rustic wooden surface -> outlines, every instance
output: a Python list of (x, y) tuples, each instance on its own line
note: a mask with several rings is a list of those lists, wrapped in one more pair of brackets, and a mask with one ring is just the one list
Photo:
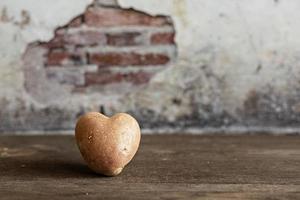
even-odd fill
[(69, 136), (0, 136), (0, 200), (13, 199), (65, 199), (169, 199), (287, 199), (300, 199), (300, 136), (189, 136), (169, 135), (157, 136), (143, 136), (141, 145), (137, 155), (119, 177), (102, 177), (91, 172), (85, 165), (78, 151), (73, 137)]

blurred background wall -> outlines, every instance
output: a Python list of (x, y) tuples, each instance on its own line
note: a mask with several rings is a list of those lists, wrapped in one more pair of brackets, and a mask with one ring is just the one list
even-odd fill
[(88, 111), (98, 111), (108, 115), (118, 112), (127, 112), (135, 116), (147, 132), (224, 132), (228, 131), (247, 132), (270, 132), (275, 133), (298, 132), (300, 119), (300, 12), (300, 2), (296, 0), (163, 0), (118, 0), (55, 0), (49, 1), (29, 0), (25, 1), (11, 0), (0, 0), (0, 132), (30, 131), (50, 131), (73, 130), (77, 117)]

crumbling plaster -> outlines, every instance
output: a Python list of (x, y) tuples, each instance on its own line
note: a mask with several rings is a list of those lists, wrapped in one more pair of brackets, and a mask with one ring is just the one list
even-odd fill
[(85, 7), (93, 1), (91, 0), (76, 0), (72, 1), (72, 6), (70, 6), (70, 1), (66, 0), (39, 1), (35, 0), (28, 0), (24, 1), (14, 0), (1, 0), (0, 3), (0, 60), (0, 85), (1, 91), (0, 96), (11, 96), (22, 94), (24, 84), (21, 59), (22, 55), (27, 47), (28, 44), (35, 41), (45, 41), (50, 40), (53, 36), (56, 28), (65, 24), (75, 16), (83, 12), (87, 8)]
[[(300, 7), (299, 1), (291, 1), (283, 0), (279, 1), (265, 0), (242, 1), (238, 0), (213, 1), (201, 0), (168, 0), (162, 1), (154, 0), (146, 0), (142, 1), (134, 0), (118, 0), (122, 7), (131, 7), (155, 15), (170, 15), (174, 21), (176, 32), (176, 42), (178, 47), (179, 57), (177, 66), (186, 67), (185, 74), (190, 71), (190, 76), (194, 76), (197, 69), (188, 69), (189, 67), (198, 68), (204, 65), (209, 66), (212, 74), (223, 80), (222, 84), (226, 84), (221, 91), (222, 101), (228, 110), (233, 114), (236, 112), (236, 108), (242, 105), (247, 95), (250, 90), (264, 90), (265, 86), (275, 88), (276, 92), (289, 97), (291, 90), (296, 90), (300, 71), (299, 65), (300, 40), (298, 36), (300, 34), (298, 10)], [(178, 67), (174, 67), (165, 72), (166, 76), (160, 74), (155, 81), (167, 82), (171, 81), (172, 84), (179, 85), (183, 78), (170, 76)]]
[[(300, 28), (299, 13), (300, 3), (296, 0), (256, 0), (250, 1), (242, 0), (226, 0), (221, 2), (217, 0), (119, 0), (119, 4), (126, 9), (130, 7), (154, 15), (169, 15), (175, 23), (178, 60), (174, 65), (158, 74), (149, 84), (140, 90), (125, 95), (121, 97), (108, 89), (101, 92), (109, 99), (100, 101), (109, 102), (111, 98), (117, 99), (108, 108), (109, 113), (124, 111), (133, 112), (148, 128), (167, 127), (174, 127), (178, 126), (184, 128), (191, 126), (201, 128), (209, 127), (240, 126), (260, 131), (254, 127), (284, 127), (291, 125), (296, 127), (300, 119), (299, 97), (300, 59)], [(23, 2), (15, 0), (1, 0), (0, 5), (0, 69), (0, 96), (13, 101), (14, 97), (25, 98), (32, 98), (25, 93), (21, 57), (27, 45), (34, 41), (47, 41), (52, 37), (54, 31), (57, 27), (65, 24), (74, 17), (82, 13), (91, 0), (74, 0), (71, 7), (68, 0), (54, 0), (48, 3), (35, 0), (28, 0)], [(81, 103), (86, 104), (97, 100), (99, 94), (93, 98), (87, 97), (88, 102), (81, 98), (74, 104), (64, 105), (78, 110)], [(62, 127), (71, 127), (74, 117), (66, 116), (67, 121)], [(50, 104), (64, 104), (60, 101)], [(49, 108), (53, 105), (41, 105)], [(70, 100), (74, 97), (66, 95)]]

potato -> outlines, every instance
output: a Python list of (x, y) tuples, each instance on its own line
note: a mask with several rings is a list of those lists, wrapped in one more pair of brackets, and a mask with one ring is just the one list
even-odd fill
[(95, 112), (90, 112), (80, 117), (76, 125), (75, 132), (76, 141), (80, 151), (84, 159), (88, 165), (94, 172), (109, 176), (114, 176), (120, 174), (124, 167), (132, 160), (138, 149), (141, 135), (139, 126), (136, 120), (128, 114), (122, 113), (118, 113), (110, 118), (102, 114)]

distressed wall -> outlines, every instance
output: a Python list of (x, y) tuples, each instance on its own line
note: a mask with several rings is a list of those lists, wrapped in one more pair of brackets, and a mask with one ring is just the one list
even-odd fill
[(223, 131), (239, 131), (298, 132), (300, 119), (299, 65), (300, 39), (299, 13), (300, 3), (296, 0), (254, 0), (250, 2), (237, 0), (167, 0), (163, 1), (153, 0), (119, 0), (119, 4), (112, 0), (86, 1), (80, 1), (71, 4), (67, 1), (51, 1), (50, 5), (33, 0), (29, 3), (5, 0), (0, 2), (1, 15), (0, 30), (0, 88), (0, 103), (2, 108), (0, 114), (0, 131), (31, 130), (72, 130), (76, 118), (81, 114), (88, 111), (100, 111), (110, 115), (116, 112), (128, 112), (137, 117), (143, 127), (154, 132), (159, 130), (208, 132)]

